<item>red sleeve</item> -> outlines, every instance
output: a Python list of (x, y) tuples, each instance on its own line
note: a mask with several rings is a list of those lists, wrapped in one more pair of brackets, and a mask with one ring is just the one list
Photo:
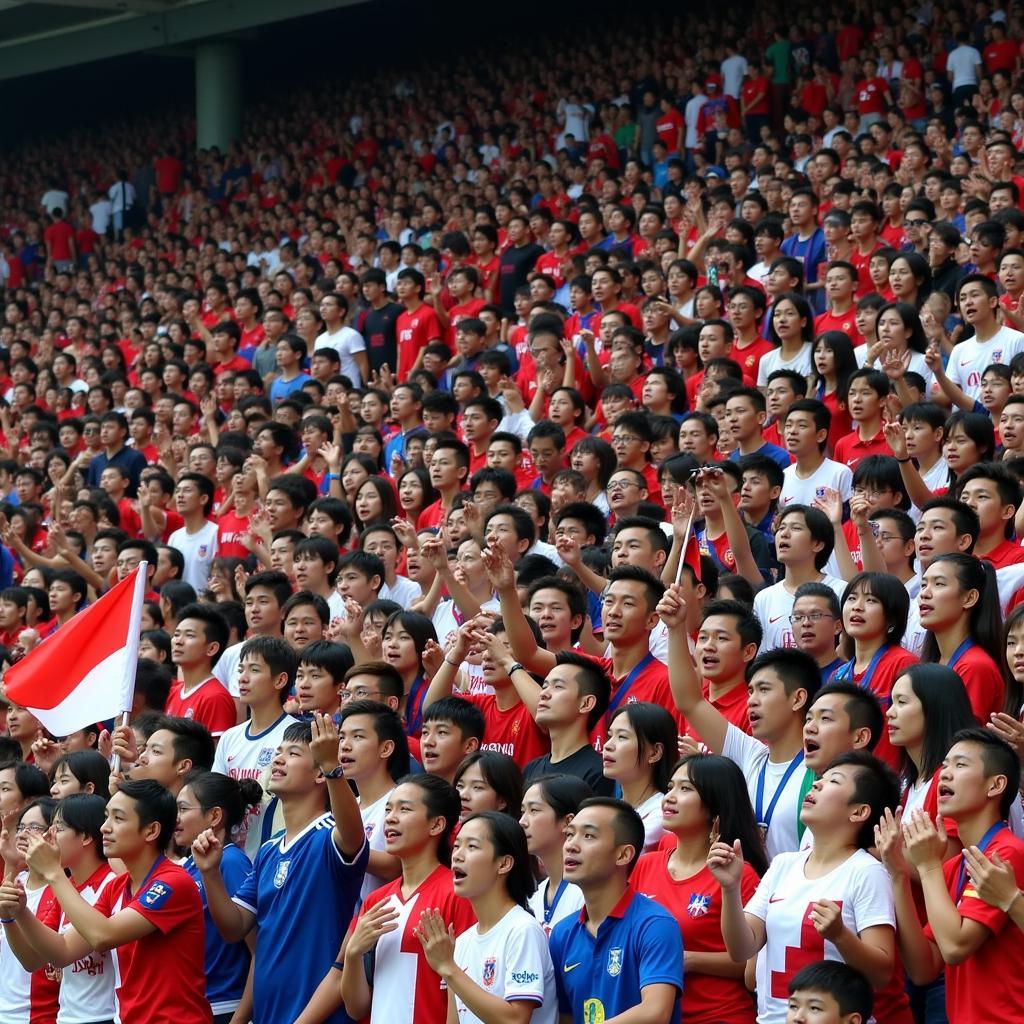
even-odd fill
[[(987, 903), (978, 897), (976, 890), (968, 881), (958, 906), (961, 917), (982, 924), (994, 934), (999, 934), (1008, 921), (1008, 915), (1003, 911)], [(1013, 866), (1018, 885), (1024, 881), (1024, 852), (1017, 843), (1001, 840), (1001, 836), (994, 840), (986, 851), (987, 856), (991, 858), (994, 853)], [(1004, 831), (1003, 835), (1010, 834)]]
[(128, 908), (138, 912), (161, 933), (167, 934), (191, 918), (203, 912), (197, 889), (188, 874), (182, 871), (165, 877), (152, 878), (147, 888), (142, 891), (128, 904)]
[(218, 682), (206, 684), (196, 701), (196, 719), (208, 728), (212, 735), (217, 736), (237, 724), (237, 713), (232, 695)]
[(451, 897), (448, 912), (445, 916), (449, 923), (453, 925), (457, 937), (477, 922), (476, 918), (469, 901), (452, 893)]

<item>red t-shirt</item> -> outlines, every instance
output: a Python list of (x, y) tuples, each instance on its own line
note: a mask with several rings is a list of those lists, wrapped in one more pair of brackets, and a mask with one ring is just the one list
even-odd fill
[(884, 97), (888, 89), (888, 85), (884, 79), (877, 77), (869, 79), (863, 79), (856, 84), (856, 104), (858, 112), (862, 115), (873, 113), (882, 113), (884, 109)]
[(836, 442), (834, 450), (834, 460), (854, 470), (859, 462), (870, 455), (883, 455), (892, 456), (892, 451), (884, 435), (884, 431), (880, 429), (877, 434), (865, 442), (860, 439), (859, 430), (855, 429)]
[(447, 311), (450, 319), (445, 341), (454, 352), (456, 328), (459, 321), (463, 319), (477, 317), (486, 304), (482, 299), (471, 298), (466, 302), (453, 306)]
[(233, 508), (219, 517), (218, 522), (218, 542), (217, 547), (218, 555), (222, 557), (232, 557), (247, 558), (250, 552), (239, 539), (247, 533), (250, 520), (249, 516), (240, 517)]
[(205, 996), (204, 916), (199, 892), (191, 876), (181, 867), (161, 856), (136, 895), (130, 893), (131, 877), (126, 873), (118, 876), (100, 893), (95, 908), (109, 918), (129, 907), (155, 926), (155, 931), (141, 939), (116, 948), (113, 952), (116, 969), (116, 989), (119, 1019), (123, 1021), (145, 1021), (149, 1024), (212, 1024), (212, 1012)]
[(740, 365), (743, 375), (756, 382), (760, 361), (765, 355), (775, 350), (775, 345), (766, 339), (759, 337), (752, 344), (741, 348), (738, 344), (734, 344), (731, 353), (731, 358)]
[(172, 686), (164, 712), (169, 716), (191, 718), (206, 726), (213, 736), (218, 737), (227, 729), (235, 725), (237, 721), (237, 714), (233, 698), (226, 688), (216, 678), (212, 676), (186, 696), (182, 696), (183, 682), (177, 679)]
[(439, 499), (422, 510), (417, 519), (417, 530), (424, 530), (439, 526), (445, 517), (445, 511), (442, 505), (442, 499)]
[(664, 144), (669, 153), (676, 153), (679, 148), (679, 137), (680, 129), (684, 127), (684, 121), (682, 115), (674, 107), (668, 111), (660, 114), (655, 123), (655, 130), (659, 138)]
[(1011, 40), (1005, 39), (999, 42), (994, 41), (985, 46), (982, 52), (983, 62), (989, 76), (998, 70), (1002, 70), (1012, 74), (1016, 66), (1017, 54), (1017, 47)]
[[(866, 686), (878, 699), (884, 710), (891, 704), (891, 690), (896, 680), (912, 665), (918, 663), (918, 657), (901, 647), (890, 646), (877, 662), (869, 680), (865, 680), (866, 672), (856, 673), (851, 676), (847, 670), (841, 668), (833, 678), (838, 680), (840, 672), (842, 681), (851, 681), (862, 687)], [(898, 770), (900, 760), (898, 751), (890, 743), (888, 731), (884, 730), (873, 753), (895, 770)]]
[[(702, 682), (702, 695), (728, 722), (749, 735), (751, 731), (749, 717), (747, 685), (742, 679), (720, 697), (712, 699), (710, 695), (710, 688), (707, 681)], [(698, 740), (704, 739), (684, 718), (684, 734)]]
[(550, 742), (548, 736), (537, 725), (522, 700), (507, 711), (498, 710), (495, 694), (469, 694), (464, 697), (470, 702), (476, 705), (484, 715), (485, 729), (481, 749), (497, 750), (510, 756), (522, 769), (532, 760), (550, 752)]
[(75, 234), (74, 229), (65, 221), (61, 220), (50, 225), (44, 232), (44, 239), (49, 249), (50, 258), (55, 261), (69, 261), (73, 258), (70, 244)]
[(458, 937), (476, 921), (470, 902), (454, 894), (452, 874), (449, 868), (439, 865), (407, 899), (403, 898), (401, 877), (373, 891), (364, 901), (360, 914), (385, 901), (400, 912), (395, 929), (381, 937), (377, 944), (372, 996), (372, 1020), (408, 1020), (410, 1003), (415, 1009), (416, 1019), (426, 1024), (445, 1020), (448, 1000), (447, 988), (428, 963), (420, 942), (413, 933), (424, 910), (435, 909)]
[(857, 328), (855, 315), (856, 309), (852, 307), (847, 312), (840, 314), (835, 314), (830, 311), (819, 314), (815, 319), (814, 327), (816, 335), (832, 330), (842, 331), (848, 336), (855, 347), (863, 344), (864, 340)]
[[(647, 702), (657, 704), (669, 711), (679, 723), (681, 730), (686, 720), (677, 712), (669, 683), (667, 666), (652, 655), (647, 655), (630, 671), (620, 678), (614, 676), (612, 658), (596, 658), (612, 679), (614, 686), (608, 711), (591, 732), (590, 739), (595, 749), (599, 752), (603, 749), (609, 717), (616, 709), (626, 703)], [(638, 666), (639, 670), (630, 681), (627, 690), (623, 685)]]
[(988, 723), (991, 715), (1003, 710), (1005, 695), (1005, 683), (1001, 672), (991, 655), (975, 643), (963, 653), (955, 664), (955, 670), (964, 684), (974, 715), (979, 723)]
[[(631, 887), (660, 905), (674, 917), (680, 928), (686, 952), (724, 953), (725, 947), (721, 929), (721, 888), (706, 865), (693, 877), (677, 880), (669, 873), (668, 863), (676, 844), (672, 843), (670, 848), (655, 850), (640, 857), (630, 878)], [(729, 978), (698, 972), (687, 972), (684, 992), (686, 1024), (754, 1024), (756, 1010), (741, 978)], [(753, 896), (759, 881), (757, 874), (749, 864), (744, 863), (740, 886), (743, 904)]]
[(398, 346), (398, 364), (396, 376), (399, 383), (405, 381), (412, 370), (420, 353), (429, 343), (442, 339), (443, 333), (436, 314), (430, 306), (422, 304), (414, 311), (405, 310), (396, 318), (396, 334)]
[(858, 269), (858, 279), (855, 297), (859, 298), (876, 290), (870, 278), (869, 266), (872, 255), (883, 245), (877, 240), (871, 251), (866, 254), (861, 253), (855, 244), (848, 261)]
[[(741, 89), (741, 94), (743, 101), (747, 106), (746, 114), (755, 116), (766, 115), (770, 112), (769, 99), (769, 81), (767, 77), (754, 75), (744, 80)], [(757, 102), (751, 105), (751, 101), (758, 97)]]
[[(958, 884), (963, 857), (959, 854), (944, 862), (943, 871), (948, 890), (962, 918), (977, 922), (993, 933), (972, 956), (966, 957), (962, 963), (945, 967), (947, 1018), (959, 1024), (986, 1024), (995, 1019), (1010, 1021), (1024, 1019), (1024, 973), (1010, 965), (1024, 963), (1024, 933), (1002, 911), (981, 900), (968, 877), (961, 894)], [(1024, 886), (1024, 842), (1014, 836), (1007, 827), (991, 839), (984, 853), (990, 858), (996, 855), (1013, 866), (1018, 886)], [(930, 924), (925, 924), (925, 936), (935, 941)]]
[(1014, 541), (1004, 540), (995, 548), (987, 554), (977, 556), (978, 558), (989, 562), (997, 569), (1024, 562), (1024, 547)]

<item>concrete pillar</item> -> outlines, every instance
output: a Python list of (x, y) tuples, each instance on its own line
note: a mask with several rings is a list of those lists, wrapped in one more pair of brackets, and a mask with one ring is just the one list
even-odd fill
[(201, 43), (197, 48), (195, 57), (196, 93), (197, 143), (199, 150), (217, 146), (223, 153), (232, 142), (240, 137), (242, 125), (242, 92), (241, 53), (238, 45), (230, 42)]

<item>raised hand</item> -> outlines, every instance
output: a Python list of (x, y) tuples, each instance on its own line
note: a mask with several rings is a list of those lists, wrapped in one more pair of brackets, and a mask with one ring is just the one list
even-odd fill
[(883, 430), (885, 438), (896, 459), (904, 459), (908, 457), (907, 453), (906, 436), (903, 425), (898, 420), (890, 420), (883, 423)]
[(744, 862), (741, 844), (737, 838), (731, 846), (725, 842), (719, 841), (713, 844), (710, 849), (707, 860), (708, 867), (715, 879), (723, 889), (737, 890), (741, 884)]
[(813, 506), (824, 513), (832, 524), (835, 525), (842, 522), (843, 505), (842, 498), (839, 492), (832, 488), (824, 488), (823, 496), (814, 498)]
[(495, 536), (490, 536), (487, 545), (482, 551), (482, 559), (492, 588), (496, 591), (515, 587), (515, 574), (513, 565), (507, 553)]
[(325, 773), (334, 769), (338, 764), (338, 751), (340, 738), (332, 717), (316, 711), (310, 724), (312, 735), (310, 742), (310, 749), (314, 762), (321, 771)]
[(422, 666), (426, 677), (431, 679), (436, 674), (445, 658), (445, 651), (441, 648), (437, 642), (431, 639), (427, 641), (421, 659)]
[(882, 863), (894, 881), (907, 875), (908, 869), (905, 853), (902, 829), (902, 808), (897, 808), (895, 812), (887, 808), (874, 829), (875, 845)]
[(361, 914), (349, 938), (346, 951), (349, 956), (361, 956), (373, 949), (381, 935), (394, 931), (398, 925), (399, 910), (389, 901), (381, 901)]
[(223, 848), (221, 843), (213, 829), (206, 829), (195, 839), (192, 845), (192, 854), (194, 862), (202, 873), (218, 871), (223, 855)]
[(26, 856), (26, 863), (37, 875), (49, 881), (63, 872), (60, 860), (60, 852), (56, 844), (51, 838), (50, 831), (43, 836), (29, 835)]
[(832, 900), (816, 900), (811, 909), (810, 918), (818, 934), (824, 938), (834, 942), (842, 934), (844, 927), (840, 906)]
[(1024, 755), (1024, 724), (1013, 717), (1002, 712), (991, 714), (986, 727), (1010, 745), (1017, 753), (1019, 757)]
[(413, 933), (420, 942), (426, 959), (433, 970), (438, 973), (454, 966), (454, 957), (455, 941), (454, 926), (447, 924), (436, 909), (423, 910)]
[(936, 824), (924, 810), (918, 809), (913, 812), (909, 819), (904, 818), (902, 828), (907, 860), (921, 872), (937, 867), (941, 869), (942, 857), (946, 849), (947, 837), (941, 818)]
[(113, 754), (120, 757), (122, 765), (130, 766), (138, 761), (139, 755), (134, 732), (129, 725), (120, 725), (113, 730), (111, 750)]
[(407, 552), (411, 550), (416, 552), (419, 548), (419, 542), (417, 532), (414, 524), (405, 519), (398, 517), (391, 519), (391, 525)]
[(910, 357), (910, 350), (901, 354), (897, 348), (884, 349), (881, 355), (881, 368), (888, 378), (895, 382), (903, 377), (909, 365)]
[(27, 904), (26, 896), (23, 884), (15, 878), (8, 878), (0, 886), (0, 917), (9, 920), (15, 919)]
[(342, 460), (342, 450), (341, 446), (328, 442), (320, 446), (316, 453), (327, 463), (329, 473), (336, 473), (340, 472)]
[(673, 583), (666, 590), (656, 610), (663, 623), (670, 629), (685, 628), (686, 624), (687, 608), (680, 583)]
[(1020, 894), (1013, 865), (1004, 861), (996, 852), (990, 860), (978, 846), (970, 846), (963, 849), (963, 856), (968, 875), (979, 897), (989, 904), (1007, 912)]

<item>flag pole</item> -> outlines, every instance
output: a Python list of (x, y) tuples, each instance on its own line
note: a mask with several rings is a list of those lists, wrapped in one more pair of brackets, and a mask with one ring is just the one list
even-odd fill
[[(128, 726), (134, 695), (141, 629), (141, 613), (145, 598), (148, 573), (148, 563), (143, 559), (137, 568), (130, 622), (130, 635), (126, 638), (128, 647), (127, 676), (123, 693), (122, 708), (116, 726)], [(119, 772), (121, 768), (121, 759), (119, 754), (113, 753), (111, 760), (111, 773)]]
[(674, 581), (677, 585), (680, 583), (683, 569), (685, 562), (686, 553), (692, 531), (696, 507), (696, 503), (694, 503), (687, 521), (686, 528), (681, 548)]

